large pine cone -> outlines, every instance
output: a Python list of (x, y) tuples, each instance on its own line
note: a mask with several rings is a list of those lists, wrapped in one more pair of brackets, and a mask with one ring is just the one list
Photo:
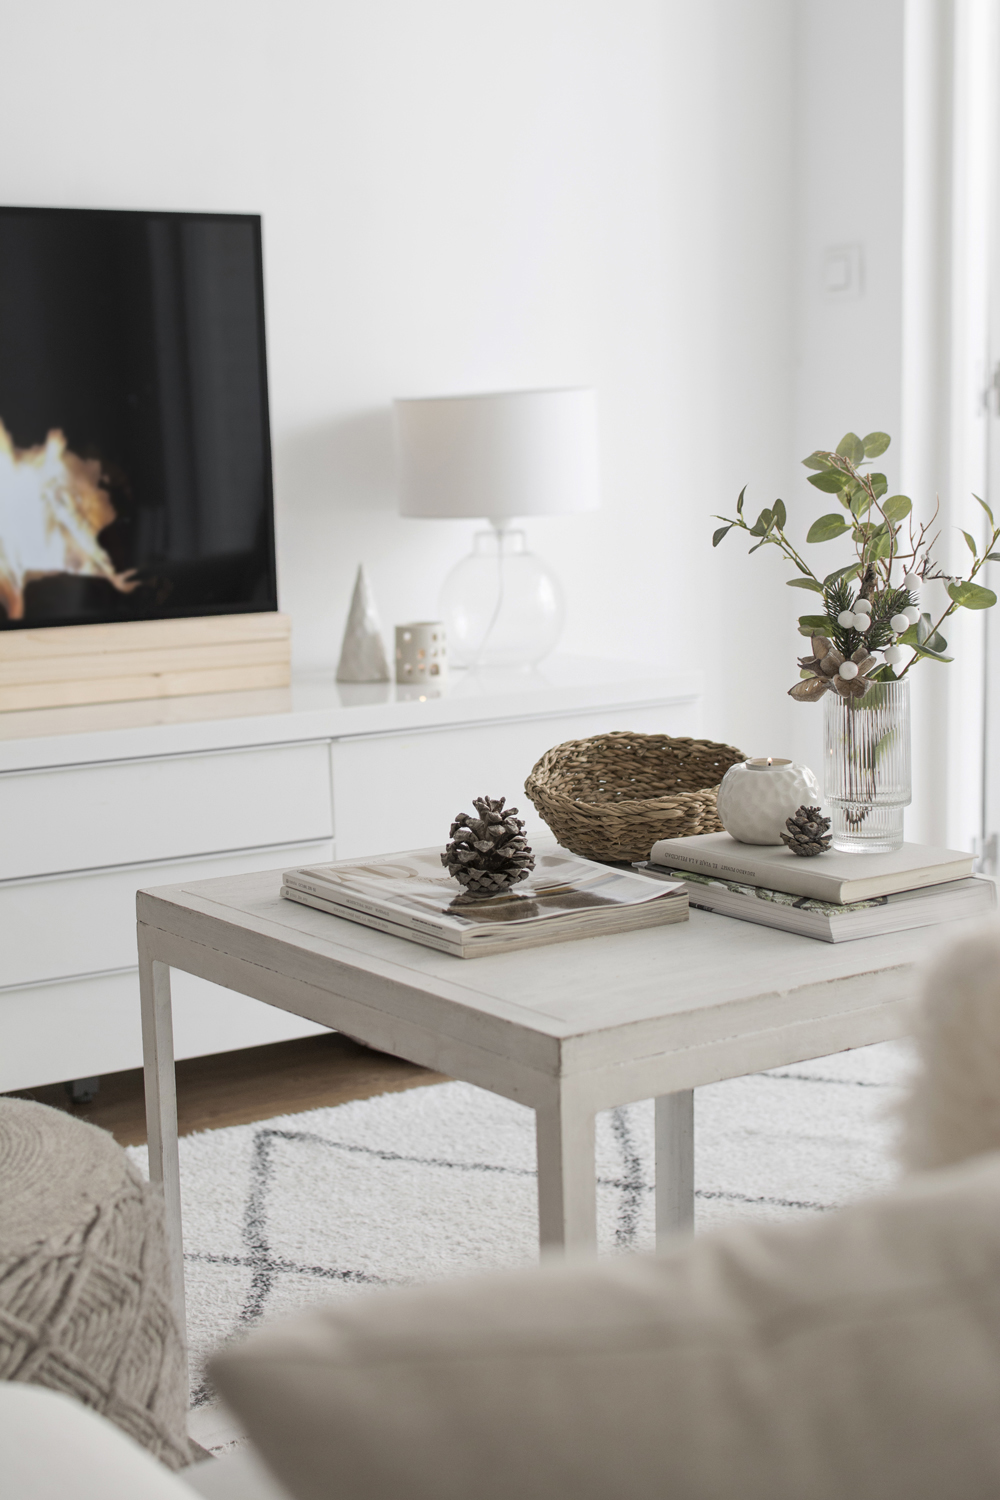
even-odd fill
[(496, 895), (525, 878), (534, 867), (533, 855), (525, 837), (523, 821), (516, 816), (518, 809), (514, 807), (504, 810), (505, 798), (493, 799), (483, 797), (474, 799), (473, 804), (480, 816), (476, 817), (463, 813), (457, 814), (450, 828), (451, 840), (441, 855), (441, 861), (470, 894)]
[(830, 819), (822, 817), (818, 807), (800, 806), (794, 815), (786, 820), (787, 833), (781, 832), (781, 839), (794, 854), (805, 857), (811, 857), (822, 853), (829, 849), (831, 842), (829, 834)]

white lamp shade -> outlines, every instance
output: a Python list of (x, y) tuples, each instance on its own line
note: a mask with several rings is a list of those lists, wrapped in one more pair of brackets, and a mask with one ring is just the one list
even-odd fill
[(596, 509), (599, 503), (596, 398), (592, 389), (567, 389), (397, 400), (395, 406), (401, 513), (406, 516), (497, 519), (573, 513)]

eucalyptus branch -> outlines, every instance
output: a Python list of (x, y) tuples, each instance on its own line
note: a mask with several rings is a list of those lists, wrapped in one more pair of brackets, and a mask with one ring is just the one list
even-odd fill
[[(995, 526), (984, 554), (976, 557), (967, 578), (961, 578), (939, 572), (932, 574), (925, 573), (923, 577), (955, 584), (972, 583), (986, 562), (992, 560), (991, 555), (1000, 538), (1000, 527)], [(960, 607), (960, 601), (953, 599), (930, 630), (926, 639), (931, 639), (946, 619)], [(900, 680), (905, 677), (911, 668), (923, 653), (917, 648), (899, 676)]]

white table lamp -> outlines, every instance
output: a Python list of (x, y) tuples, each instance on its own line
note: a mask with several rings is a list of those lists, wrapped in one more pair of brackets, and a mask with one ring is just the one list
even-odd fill
[(441, 611), (447, 628), (451, 661), (462, 666), (533, 666), (554, 648), (563, 628), (564, 610), (561, 585), (544, 563), (526, 550), (524, 532), (511, 526), (513, 518), (574, 513), (596, 509), (599, 504), (595, 391), (590, 389), (563, 389), (397, 400), (395, 406), (401, 513), (405, 516), (488, 519), (493, 529), (476, 534), (473, 552), (451, 571), (442, 590)]

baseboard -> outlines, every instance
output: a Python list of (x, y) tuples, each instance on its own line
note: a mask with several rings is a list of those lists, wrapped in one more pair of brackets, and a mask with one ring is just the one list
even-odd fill
[(290, 620), (284, 614), (265, 613), (0, 631), (0, 712), (287, 686), (290, 681)]

